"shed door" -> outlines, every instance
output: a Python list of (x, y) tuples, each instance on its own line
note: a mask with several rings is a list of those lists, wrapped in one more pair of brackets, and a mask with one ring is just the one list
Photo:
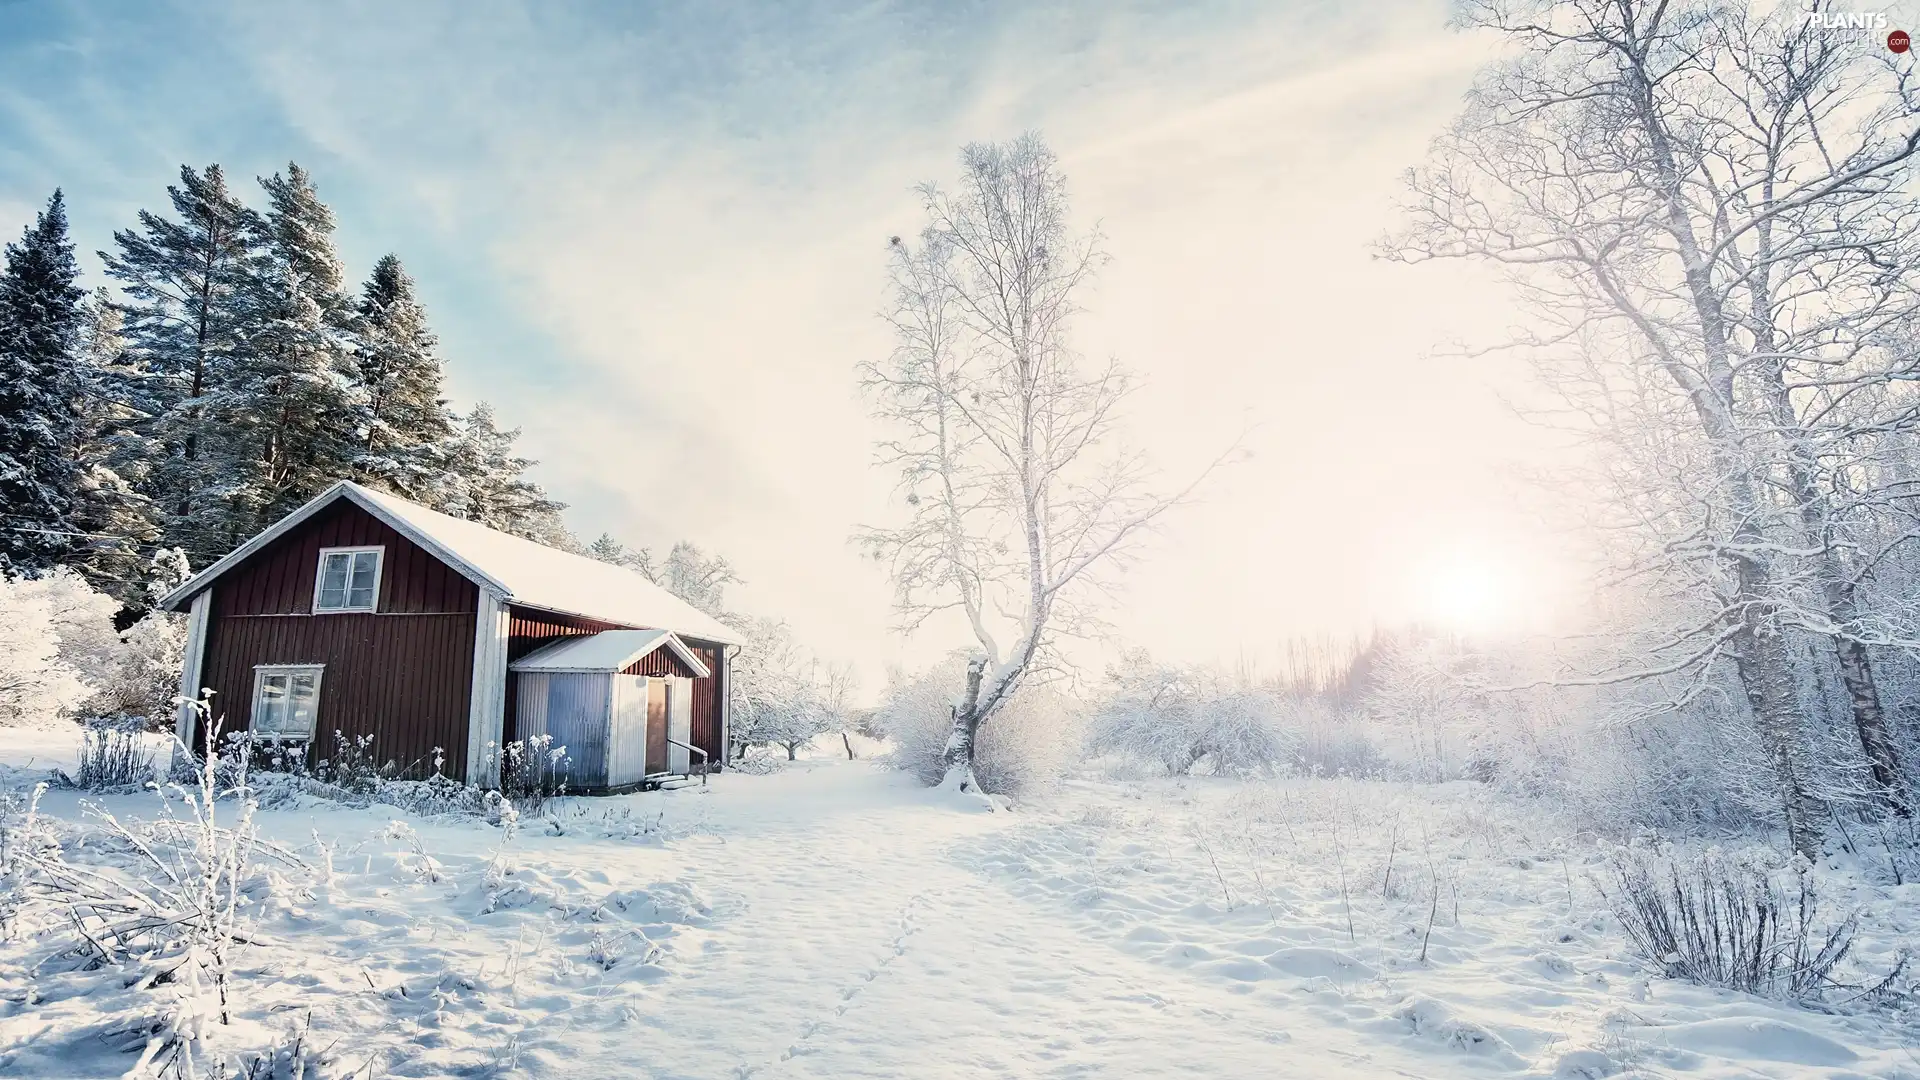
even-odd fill
[(556, 672), (548, 674), (543, 734), (551, 738), (551, 749), (566, 748), (570, 787), (592, 789), (605, 786), (607, 773), (611, 683), (606, 675), (599, 673)]
[(689, 679), (675, 677), (664, 680), (669, 685), (669, 729), (671, 736), (679, 745), (670, 744), (669, 757), (671, 771), (685, 775), (691, 773), (691, 753), (685, 746), (691, 743), (691, 699)]
[(650, 680), (643, 676), (615, 674), (612, 728), (609, 734), (607, 786), (619, 787), (638, 783), (646, 774), (647, 721)]
[(646, 748), (646, 769), (651, 772), (666, 771), (669, 763), (668, 752), (669, 697), (668, 680), (661, 678), (647, 679)]

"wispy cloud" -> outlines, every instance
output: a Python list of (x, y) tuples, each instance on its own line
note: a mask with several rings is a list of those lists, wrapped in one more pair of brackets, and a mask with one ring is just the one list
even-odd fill
[[(1176, 470), (1202, 458), (1242, 422), (1260, 422), (1256, 459), (1169, 532), (1135, 578), (1117, 627), (1160, 648), (1199, 659), (1254, 648), (1289, 630), (1344, 626), (1403, 613), (1412, 593), (1397, 570), (1442, 545), (1522, 528), (1499, 479), (1503, 462), (1532, 446), (1487, 390), (1511, 373), (1433, 360), (1435, 342), (1501, 325), (1503, 310), (1484, 282), (1456, 272), (1380, 266), (1366, 246), (1385, 225), (1397, 176), (1448, 118), (1481, 49), (1441, 29), (1441, 5), (1417, 2), (1356, 15), (1339, 4), (656, 5), (432, 4), (171, 9), (122, 22), (75, 8), (37, 28), (28, 50), (48, 79), (0, 78), (0, 158), (0, 212), (64, 176), (102, 207), (81, 216), (96, 245), (135, 203), (153, 204), (177, 161), (227, 160), (245, 175), (296, 158), (315, 166), (357, 267), (394, 248), (417, 269), (454, 363), (457, 394), (494, 399), (545, 463), (541, 477), (576, 506), (579, 526), (658, 544), (685, 534), (733, 556), (752, 580), (742, 599), (788, 617), (831, 652), (902, 656), (886, 629), (886, 587), (844, 542), (854, 523), (883, 516), (890, 478), (870, 468), (871, 429), (853, 392), (851, 366), (889, 348), (879, 321), (885, 237), (917, 226), (913, 183), (949, 176), (959, 143), (1041, 128), (1062, 152), (1085, 223), (1099, 222), (1117, 259), (1091, 297), (1082, 346), (1135, 364), (1150, 382), (1134, 418)], [(62, 122), (68, 94), (83, 100), (80, 125)], [(903, 653), (921, 657), (946, 643), (929, 637)]]

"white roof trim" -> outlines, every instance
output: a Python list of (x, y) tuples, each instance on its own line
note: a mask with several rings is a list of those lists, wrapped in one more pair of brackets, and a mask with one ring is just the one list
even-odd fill
[[(592, 634), (567, 637), (541, 647), (511, 664), (510, 670), (562, 673), (600, 673), (621, 671), (664, 646), (680, 659), (700, 678), (710, 677), (712, 673), (700, 659), (674, 632), (662, 630), (609, 630)], [(573, 663), (567, 654), (590, 651), (603, 653), (601, 657), (590, 662)], [(633, 640), (630, 646), (610, 654), (593, 646), (619, 643), (630, 634)]]
[(339, 499), (344, 497), (485, 589), (503, 598), (511, 595), (504, 584), (468, 564), (436, 541), (387, 511), (374, 500), (365, 497), (358, 486), (348, 481), (340, 481), (230, 553), (191, 577), (159, 600), (157, 606), (163, 610), (177, 611), (196, 593), (210, 585), (217, 578)]

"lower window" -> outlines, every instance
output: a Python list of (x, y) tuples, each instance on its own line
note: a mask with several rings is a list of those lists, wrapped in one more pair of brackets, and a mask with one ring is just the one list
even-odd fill
[(257, 738), (295, 740), (311, 739), (315, 731), (318, 699), (324, 665), (264, 665), (256, 667), (250, 729)]

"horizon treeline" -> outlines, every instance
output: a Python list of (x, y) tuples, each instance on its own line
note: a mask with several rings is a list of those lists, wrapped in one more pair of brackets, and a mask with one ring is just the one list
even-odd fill
[(182, 168), (161, 212), (143, 210), (99, 252), (107, 280), (84, 288), (62, 193), (57, 189), (0, 264), (0, 575), (34, 575), (65, 564), (133, 610), (144, 606), (153, 553), (179, 547), (197, 570), (338, 481), (346, 478), (529, 539), (577, 549), (555, 502), (525, 474), (533, 462), (515, 454), (518, 429), (502, 429), (485, 401), (459, 411), (443, 395), (445, 365), (413, 280), (396, 254), (383, 255), (355, 288), (335, 245), (335, 220), (308, 172), (296, 164), (258, 181), (259, 195), (250, 205), (216, 165)]

